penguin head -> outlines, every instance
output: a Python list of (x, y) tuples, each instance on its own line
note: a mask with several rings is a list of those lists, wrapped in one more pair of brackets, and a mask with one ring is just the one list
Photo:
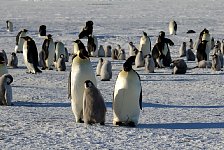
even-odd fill
[(29, 31), (26, 29), (22, 29), (22, 31), (26, 33), (27, 32)]
[(0, 53), (0, 64), (4, 64), (5, 62), (4, 54), (1, 52)]
[(164, 38), (165, 38), (165, 32), (164, 31), (160, 31), (159, 33), (159, 37)]
[(86, 23), (86, 27), (94, 26), (93, 25), (93, 21), (89, 20), (91, 21), (87, 21)]
[(137, 56), (133, 56), (129, 57), (123, 65), (123, 70), (127, 72), (130, 72), (128, 71), (132, 70), (132, 65), (135, 60), (135, 57)]
[(47, 37), (47, 39), (52, 39), (52, 35), (50, 34), (48, 34)]
[(61, 53), (60, 58), (64, 58), (64, 54), (62, 54)]
[(102, 62), (103, 62), (103, 58), (100, 58), (99, 61)]
[(12, 56), (16, 56), (16, 53), (14, 52), (11, 53)]
[(94, 86), (95, 85), (91, 82), (93, 81), (87, 80), (84, 82), (85, 88), (90, 88)]
[(146, 36), (147, 36), (147, 33), (143, 31), (143, 35)]
[(83, 43), (82, 44), (81, 40), (78, 39), (73, 42), (77, 43), (78, 47), (79, 51), (78, 49), (77, 56), (78, 54), (80, 58), (83, 59), (89, 58), (88, 52), (87, 52), (85, 47)]
[(13, 77), (9, 74), (4, 74), (4, 77), (8, 86), (9, 85), (13, 82)]
[(134, 42), (129, 42), (129, 46), (130, 44), (132, 47), (133, 43)]
[(9, 20), (7, 20), (6, 22), (8, 25), (9, 21)]

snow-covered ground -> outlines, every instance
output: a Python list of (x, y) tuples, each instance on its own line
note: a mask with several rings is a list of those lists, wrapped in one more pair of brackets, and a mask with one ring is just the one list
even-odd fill
[[(19, 69), (8, 69), (14, 80), (12, 84), (14, 106), (0, 107), (0, 149), (108, 149), (224, 149), (224, 75), (222, 71), (214, 73), (209, 69), (196, 69), (188, 70), (186, 75), (171, 75), (172, 69), (156, 69), (154, 74), (146, 74), (143, 68), (136, 69), (140, 76), (143, 89), (143, 109), (140, 114), (139, 125), (135, 128), (112, 126), (112, 95), (116, 77), (124, 61), (112, 61), (113, 77), (111, 81), (103, 82), (97, 76), (98, 86), (106, 102), (107, 107), (106, 126), (95, 125), (89, 126), (77, 123), (71, 110), (70, 101), (67, 97), (67, 81), (71, 63), (67, 63), (67, 70), (63, 72), (47, 70), (40, 74), (26, 74), (26, 68), (23, 62), (22, 54), (18, 54), (19, 60)], [(175, 45), (171, 48), (171, 55), (173, 59), (178, 58), (178, 50), (182, 42), (188, 42), (191, 37), (194, 41), (200, 31), (207, 27), (215, 40), (222, 40), (224, 35), (223, 0), (190, 0), (186, 1), (178, 0), (76, 0), (60, 0), (56, 1), (50, 0), (0, 0), (0, 49), (4, 49), (9, 57), (10, 53), (14, 51), (16, 35), (21, 28), (29, 29), (29, 34), (36, 42), (39, 51), (44, 40), (37, 36), (40, 24), (46, 24), (48, 33), (52, 34), (55, 41), (59, 40), (64, 42), (69, 51), (73, 52), (73, 42), (77, 37), (80, 30), (87, 20), (92, 20), (94, 24), (94, 33), (98, 38), (99, 43), (105, 46), (109, 44), (114, 48), (118, 44), (128, 52), (128, 42), (132, 41), (137, 46), (143, 31), (148, 33), (154, 46), (158, 33), (162, 30), (166, 32), (167, 37), (174, 41)], [(177, 36), (168, 35), (168, 23), (173, 18), (178, 24)], [(10, 33), (6, 32), (6, 22), (9, 18), (14, 24), (14, 31)], [(95, 70), (99, 58), (91, 58)], [(189, 68), (196, 66), (196, 62), (186, 62)], [(190, 29), (196, 30), (197, 34), (185, 34)], [(87, 40), (82, 40), (85, 44)]]

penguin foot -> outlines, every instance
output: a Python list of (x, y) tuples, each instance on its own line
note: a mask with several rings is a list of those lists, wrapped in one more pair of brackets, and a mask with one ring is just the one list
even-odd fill
[(100, 125), (105, 125), (105, 122), (101, 122)]
[(47, 67), (42, 67), (41, 70), (45, 70), (46, 68)]
[(76, 122), (79, 123), (84, 123), (84, 122), (81, 118)]
[(53, 70), (53, 68), (49, 68), (48, 70)]
[(130, 127), (136, 127), (135, 123), (131, 121), (130, 122), (129, 121), (127, 125)]
[(114, 124), (118, 126), (122, 126), (122, 122), (115, 122)]

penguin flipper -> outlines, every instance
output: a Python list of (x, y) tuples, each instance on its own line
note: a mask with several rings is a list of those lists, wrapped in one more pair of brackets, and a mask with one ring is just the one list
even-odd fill
[(70, 98), (71, 100), (71, 72), (70, 70), (68, 81), (68, 100)]
[(141, 90), (139, 100), (139, 104), (141, 111), (142, 109), (142, 88)]

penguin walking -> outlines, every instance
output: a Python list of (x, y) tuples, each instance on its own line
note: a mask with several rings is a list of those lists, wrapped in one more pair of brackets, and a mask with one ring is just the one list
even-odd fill
[(101, 68), (103, 63), (103, 59), (101, 57), (98, 61), (96, 69), (96, 76), (100, 76)]
[(93, 31), (93, 21), (87, 21), (85, 26), (79, 34), (79, 36), (78, 34), (79, 39), (85, 38), (86, 36), (86, 38), (90, 35), (92, 35)]
[(107, 45), (105, 49), (105, 57), (111, 57), (112, 54), (111, 53), (112, 48), (111, 45)]
[(56, 70), (59, 71), (65, 71), (66, 70), (66, 66), (65, 61), (66, 63), (65, 57), (62, 53), (56, 63)]
[(177, 29), (177, 25), (176, 21), (172, 20), (169, 22), (169, 31), (170, 35), (176, 35)]
[(110, 80), (112, 77), (112, 66), (110, 61), (108, 60), (104, 60), (100, 71), (100, 75), (101, 81), (110, 81)]
[(54, 62), (56, 63), (59, 58), (61, 55), (62, 53), (65, 57), (66, 53), (65, 55), (65, 48), (64, 44), (60, 41), (56, 41), (58, 42), (55, 42), (55, 57)]
[(138, 52), (138, 49), (134, 46), (133, 42), (129, 42), (129, 46), (128, 44), (129, 48), (129, 57), (132, 56), (136, 56)]
[(42, 71), (37, 67), (38, 65), (38, 53), (37, 48), (35, 42), (31, 37), (27, 36), (26, 37), (22, 37), (25, 41), (23, 47), (23, 54), (24, 62), (28, 70), (27, 73), (31, 73), (34, 74), (38, 73), (42, 73)]
[(28, 31), (27, 29), (23, 29), (19, 32), (18, 33), (16, 37), (16, 41), (15, 52), (18, 53), (22, 53), (23, 51), (23, 45), (25, 40), (21, 37), (26, 37), (26, 35)]
[[(139, 51), (135, 58), (135, 64), (136, 68), (144, 67), (145, 66), (145, 62), (144, 58), (143, 53), (142, 51)], [(148, 55), (149, 55), (149, 54), (148, 53)], [(146, 56), (147, 56), (147, 55), (146, 54)]]
[(12, 52), (10, 57), (8, 61), (8, 66), (14, 68), (18, 68), (18, 58), (15, 52)]
[(74, 55), (72, 62), (71, 72), (70, 72), (68, 84), (68, 97), (71, 98), (71, 102), (72, 110), (75, 116), (76, 122), (79, 123), (83, 123), (83, 93), (85, 88), (84, 86), (84, 82), (87, 80), (91, 80), (96, 87), (96, 80), (92, 65), (91, 64), (89, 57), (84, 45), (80, 40), (76, 40), (75, 43), (77, 43), (79, 49), (76, 55)]
[(174, 66), (172, 74), (185, 74), (187, 69), (187, 65), (185, 61), (182, 59), (177, 59), (179, 60), (174, 60), (173, 63), (173, 68)]
[(13, 82), (13, 77), (9, 74), (5, 74), (1, 76), (0, 79), (0, 105), (9, 106), (10, 106), (12, 105), (11, 101), (12, 103), (12, 89), (10, 84)]
[(46, 36), (46, 25), (40, 25), (39, 30), (39, 36), (41, 37), (42, 36)]
[(8, 72), (8, 71), (5, 60), (4, 54), (1, 52), (0, 55), (0, 76), (4, 75), (2, 74), (7, 74)]
[(8, 33), (9, 32), (13, 32), (13, 23), (11, 21), (7, 20), (6, 22), (7, 26), (6, 25), (7, 28)]
[(135, 60), (135, 56), (130, 56), (123, 65), (123, 68), (119, 73), (115, 84), (113, 98), (113, 124), (116, 125), (127, 125), (133, 127), (135, 127), (138, 123), (140, 113), (140, 109), (142, 109), (142, 89), (141, 84), (140, 77), (136, 71), (132, 69), (132, 65)]
[(85, 124), (89, 124), (91, 125), (97, 123), (101, 123), (99, 124), (103, 125), (105, 124), (106, 110), (106, 106), (103, 98), (101, 93), (100, 93), (99, 89), (97, 89), (92, 81), (88, 80), (86, 80), (84, 84), (84, 88), (83, 99), (83, 119)]
[(211, 69), (214, 71), (220, 71), (221, 69), (221, 64), (219, 56), (215, 53), (214, 55), (213, 53), (212, 60), (212, 65)]
[(145, 71), (148, 73), (154, 73), (155, 65), (155, 63), (153, 58), (149, 53), (147, 56), (146, 54), (145, 61)]
[(180, 45), (182, 46), (179, 48), (179, 57), (185, 57), (186, 55), (186, 42), (184, 42)]
[(105, 52), (102, 44), (101, 46), (100, 44), (98, 52), (98, 57), (105, 57)]
[(95, 35), (90, 35), (88, 36), (87, 47), (87, 51), (88, 49), (89, 56), (96, 57), (98, 54), (98, 42), (97, 37), (93, 36)]
[(151, 43), (150, 39), (147, 34), (147, 33), (143, 31), (143, 35), (140, 40), (139, 51), (142, 51), (143, 52), (143, 56), (145, 56), (149, 54), (150, 54), (151, 50)]

